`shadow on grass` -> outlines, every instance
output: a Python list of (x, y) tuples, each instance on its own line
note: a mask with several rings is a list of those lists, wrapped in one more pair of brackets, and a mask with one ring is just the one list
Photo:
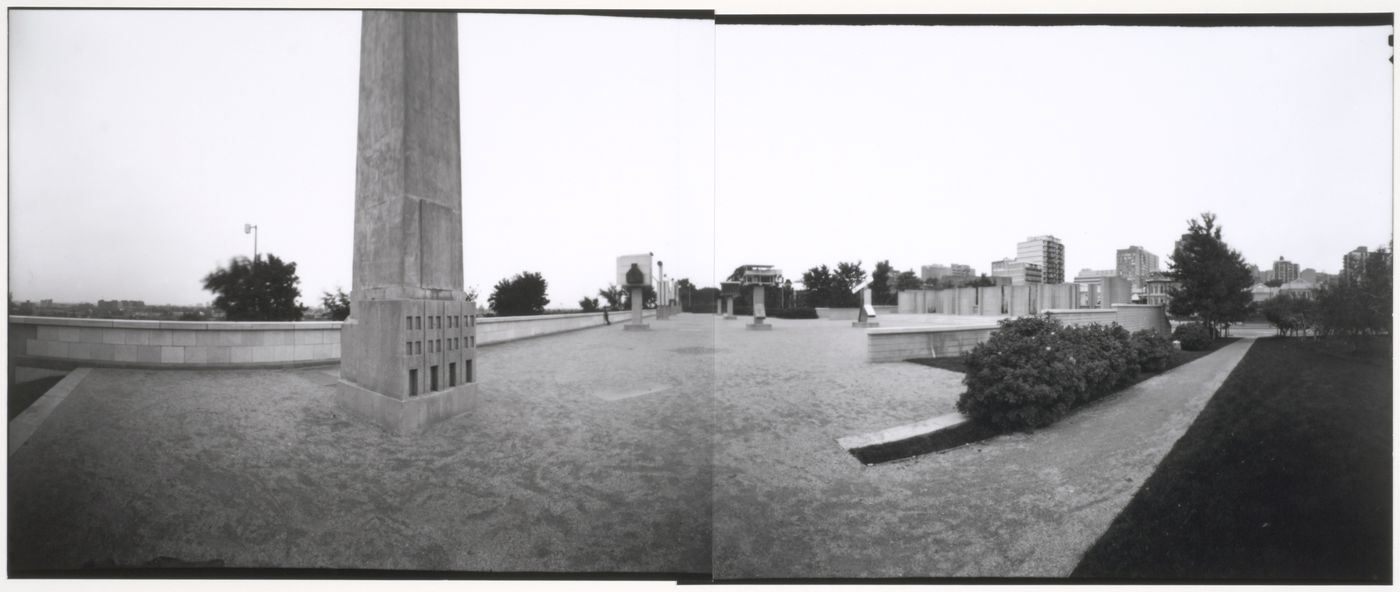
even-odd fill
[(1391, 518), (1392, 370), (1388, 340), (1362, 352), (1341, 353), (1329, 343), (1295, 338), (1267, 338), (1257, 342), (1119, 516), (1083, 558), (1071, 577), (1117, 580), (1219, 580), (1226, 579), (1391, 582)]
[(49, 390), (64, 378), (64, 376), (52, 376), (17, 384), (10, 387), (8, 391), (8, 402), (9, 420), (13, 420)]

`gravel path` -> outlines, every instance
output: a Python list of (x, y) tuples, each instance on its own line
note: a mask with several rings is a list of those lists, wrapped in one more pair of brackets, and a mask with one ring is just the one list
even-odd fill
[(143, 565), (161, 556), (187, 561), (220, 561), (226, 567), (305, 567), (488, 571), (546, 571), (709, 572), (710, 562), (711, 411), (714, 361), (711, 317), (653, 323), (652, 332), (624, 333), (619, 325), (481, 348), (480, 397), (472, 411), (414, 438), (399, 438), (343, 417), (332, 401), (337, 369), (209, 371), (94, 370), (9, 462), (9, 542), (11, 570)]

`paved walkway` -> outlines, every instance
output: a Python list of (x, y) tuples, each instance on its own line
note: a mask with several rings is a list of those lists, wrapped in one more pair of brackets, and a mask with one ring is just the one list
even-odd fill
[(479, 352), (480, 397), (472, 411), (413, 438), (398, 438), (342, 416), (332, 401), (336, 369), (194, 371), (94, 369), (9, 460), (9, 569), (144, 565), (159, 557), (237, 567), (316, 567), (476, 571), (707, 572), (710, 566), (711, 409), (714, 361), (711, 318), (698, 314), (686, 320), (652, 322), (653, 331), (624, 333), (621, 324), (488, 347)]
[[(790, 385), (781, 381), (739, 382), (725, 368), (745, 356), (784, 350), (772, 344), (744, 343), (742, 336), (721, 330), (718, 341), (738, 350), (720, 355), (715, 476), (715, 576), (721, 578), (886, 577), (1060, 577), (1069, 575), (1084, 551), (1098, 538), (1190, 424), (1253, 343), (1247, 339), (1083, 408), (1061, 422), (1036, 432), (1004, 435), (963, 449), (865, 468), (836, 444), (836, 438), (941, 413), (949, 394), (940, 388), (956, 373), (909, 364), (880, 364), (902, 374), (918, 367), (928, 408), (915, 412), (903, 393), (889, 394), (855, 380), (842, 382), (819, 374), (812, 380)], [(865, 406), (869, 416), (884, 416), (891, 405), (907, 410), (902, 418), (873, 426), (851, 408)], [(784, 359), (813, 357), (801, 340), (788, 343)], [(785, 334), (780, 324), (772, 335)]]

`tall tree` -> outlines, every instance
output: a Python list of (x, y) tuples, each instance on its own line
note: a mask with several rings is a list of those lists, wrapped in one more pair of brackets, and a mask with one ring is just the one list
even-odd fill
[(1216, 215), (1205, 211), (1199, 221), (1193, 219), (1188, 222), (1188, 231), (1178, 242), (1169, 262), (1169, 277), (1180, 285), (1171, 291), (1169, 310), (1172, 315), (1197, 317), (1209, 328), (1213, 339), (1226, 324), (1245, 320), (1251, 301), (1252, 274), (1240, 253), (1232, 249), (1222, 240), (1222, 227), (1216, 226)]
[(235, 257), (230, 260), (228, 267), (218, 267), (203, 278), (203, 288), (215, 294), (213, 306), (223, 311), (229, 321), (300, 321), (306, 308), (297, 302), (300, 296), (299, 279), (296, 273), (296, 262), (286, 262), (269, 253), (254, 262), (245, 257)]
[(853, 307), (861, 304), (860, 295), (851, 294), (851, 290), (865, 281), (867, 276), (861, 265), (861, 261), (853, 263), (847, 262), (839, 262), (833, 274), (833, 281), (831, 287), (831, 298), (834, 306)]
[(610, 284), (607, 288), (600, 289), (598, 293), (599, 297), (606, 301), (607, 307), (613, 310), (619, 310), (624, 308), (624, 304), (627, 297), (627, 289), (621, 288), (614, 284)]
[(579, 306), (583, 312), (595, 312), (600, 310), (599, 301), (597, 298), (592, 298), (585, 296), (579, 301)]
[(919, 278), (913, 271), (903, 271), (895, 278), (895, 290), (916, 290), (923, 289), (925, 285), (924, 281)]
[(488, 301), (490, 308), (502, 316), (518, 316), (542, 314), (549, 303), (547, 296), (547, 282), (541, 273), (526, 271), (501, 280), (496, 284)]
[(807, 292), (807, 306), (815, 308), (831, 306), (831, 298), (832, 274), (827, 265), (823, 264), (812, 268), (803, 273), (802, 280)]
[(694, 298), (693, 294), (696, 288), (687, 277), (676, 280), (676, 292), (675, 297), (682, 308), (682, 312), (694, 312), (690, 310), (691, 302)]
[(875, 304), (891, 304), (897, 301), (892, 289), (893, 283), (893, 269), (888, 260), (878, 261), (871, 275), (872, 282), (870, 286), (872, 293), (872, 299)]

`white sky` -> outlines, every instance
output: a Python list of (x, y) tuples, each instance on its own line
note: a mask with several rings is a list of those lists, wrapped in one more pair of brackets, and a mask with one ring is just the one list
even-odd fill
[[(924, 27), (754, 26), (732, 25), (717, 27), (717, 268), (753, 261), (776, 264), (792, 279), (814, 265), (861, 259), (867, 272), (882, 258), (903, 271), (931, 263), (966, 263), (987, 274), (992, 260), (1015, 256), (1016, 243), (1032, 235), (1053, 234), (1066, 243), (1066, 280), (1083, 268), (1113, 269), (1115, 250), (1137, 244), (1160, 256), (1162, 268), (1189, 219), (1206, 210), (1218, 214), (1226, 242), (1263, 268), (1282, 255), (1306, 267), (1335, 273), (1346, 250), (1385, 243), (1391, 235), (1391, 97), (1389, 28)], [(765, 232), (745, 232), (758, 220)]]
[[(1066, 242), (1066, 273), (1113, 266), (1114, 250), (1136, 243), (1166, 259), (1188, 220), (1206, 209), (1218, 213), (1228, 242), (1262, 267), (1282, 255), (1306, 267), (1335, 272), (1343, 252), (1388, 241), (1391, 231), (1391, 28), (905, 27), (719, 26), (708, 21), (524, 15), (461, 15), (461, 58), (466, 284), (486, 295), (497, 280), (523, 270), (544, 272), (554, 307), (568, 307), (612, 281), (616, 255), (653, 250), (671, 275), (707, 284), (742, 263), (775, 263), (794, 279), (814, 264), (889, 259), (900, 270), (930, 263), (968, 263), (982, 273), (1029, 235), (1054, 234)], [(298, 262), (304, 303), (315, 304), (321, 291), (350, 286), (358, 68), (359, 12), (77, 11), (10, 12), (10, 279), (16, 299), (141, 299), (151, 303), (209, 302), (199, 279), (233, 255), (252, 252), (244, 222), (260, 225), (259, 249)]]
[[(259, 250), (298, 262), (304, 304), (318, 305), (320, 292), (351, 285), (360, 18), (358, 12), (96, 11), (11, 11), (10, 277), (15, 299), (140, 299), (152, 303), (192, 303), (213, 300), (200, 286), (203, 275), (236, 254), (251, 255), (253, 239), (242, 232), (244, 222), (259, 224)], [(712, 271), (713, 25), (707, 20), (464, 14), (459, 21), (466, 285), (487, 296), (496, 281), (524, 270), (542, 272), (550, 284), (551, 307), (567, 308), (613, 281), (617, 255), (653, 251), (670, 276), (706, 280)]]

